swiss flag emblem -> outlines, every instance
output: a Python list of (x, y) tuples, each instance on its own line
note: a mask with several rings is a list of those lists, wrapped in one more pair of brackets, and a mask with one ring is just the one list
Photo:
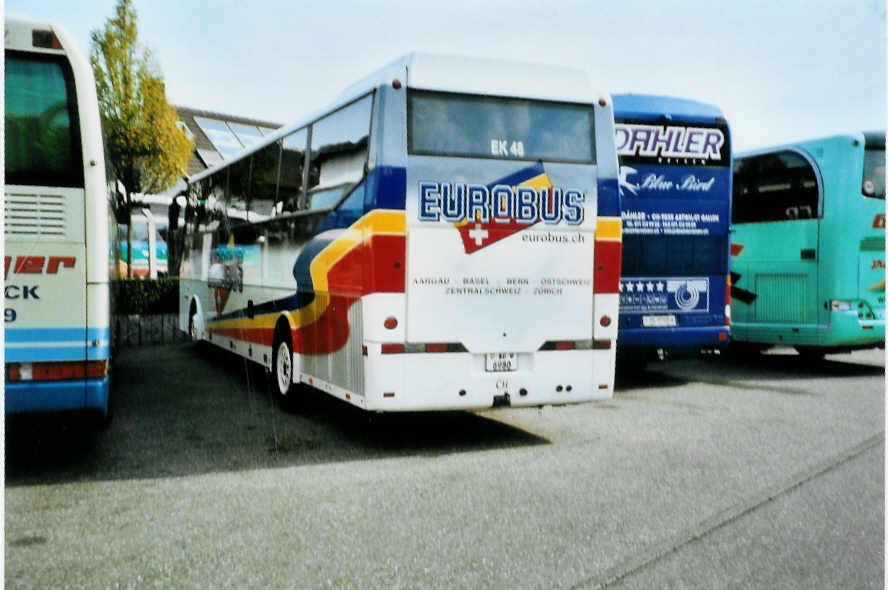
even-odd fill
[[(520, 223), (513, 218), (504, 223), (492, 220), (488, 222), (483, 222), (479, 220), (465, 220), (455, 224), (461, 238), (466, 253), (470, 254), (490, 245), (534, 224)], [(524, 186), (532, 188), (538, 192), (546, 188), (549, 200), (553, 199), (552, 192), (552, 185), (541, 163), (538, 163), (487, 185), (491, 190), (497, 185), (504, 185), (513, 187)]]

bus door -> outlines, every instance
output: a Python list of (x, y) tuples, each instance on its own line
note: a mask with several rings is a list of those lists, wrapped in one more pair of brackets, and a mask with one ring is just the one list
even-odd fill
[[(768, 324), (762, 327), (771, 336), (748, 334), (750, 338), (779, 342), (781, 331), (788, 330), (796, 341), (811, 339), (811, 345), (816, 342), (818, 283), (820, 251), (820, 222), (823, 207), (820, 177), (808, 155), (798, 150), (785, 150), (766, 154), (749, 156), (737, 160), (735, 164), (733, 222), (737, 226), (732, 245), (734, 259), (732, 266), (733, 320), (738, 323)], [(740, 327), (737, 335), (746, 337)]]
[(412, 90), (408, 98), (409, 130), (407, 185), (407, 342), (439, 342), (461, 344), (471, 353), (487, 353), (488, 362), (519, 363), (507, 370), (532, 369), (520, 363), (533, 361), (516, 353), (534, 353), (547, 341), (577, 341), (590, 339), (592, 323), (594, 230), (597, 198), (592, 106), (452, 94)]

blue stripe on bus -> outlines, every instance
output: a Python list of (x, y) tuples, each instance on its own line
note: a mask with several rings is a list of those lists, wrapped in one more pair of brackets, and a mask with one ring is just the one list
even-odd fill
[(364, 209), (365, 213), (375, 209), (405, 210), (406, 206), (406, 167), (378, 166), (368, 174), (366, 182), (367, 192), (365, 198)]
[(97, 328), (93, 327), (85, 329), (86, 335), (83, 327), (75, 328), (14, 328), (6, 327), (5, 332), (5, 343), (23, 343), (92, 340), (110, 340), (110, 327)]
[(79, 346), (42, 347), (5, 347), (5, 362), (40, 362), (63, 361), (102, 360), (109, 358), (110, 350), (108, 346), (91, 347), (85, 342)]
[(614, 178), (599, 178), (598, 183), (598, 210), (597, 215), (600, 217), (621, 217), (620, 201), (618, 180)]

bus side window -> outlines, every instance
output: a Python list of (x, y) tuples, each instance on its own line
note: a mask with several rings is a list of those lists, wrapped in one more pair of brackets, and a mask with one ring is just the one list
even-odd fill
[(307, 129), (303, 128), (290, 134), (283, 139), (278, 187), (273, 211), (275, 215), (297, 211), (300, 201), (302, 200), (307, 141)]
[(363, 178), (368, 155), (370, 124), (373, 95), (370, 94), (314, 123), (311, 131), (308, 182), (308, 208), (314, 210), (331, 208), (337, 206), (343, 196)]
[(232, 164), (229, 168), (228, 185), (225, 193), (226, 209), (230, 215), (239, 216), (245, 216), (248, 209), (250, 175), (252, 157), (246, 157)]
[(281, 141), (269, 145), (255, 153), (252, 157), (252, 165), (249, 194), (249, 210), (264, 216), (268, 216), (272, 214), (277, 194), (278, 177), (281, 154)]

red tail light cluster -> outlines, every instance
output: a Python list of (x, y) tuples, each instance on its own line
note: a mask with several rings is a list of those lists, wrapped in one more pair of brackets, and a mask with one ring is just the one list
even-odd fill
[(405, 352), (405, 345), (400, 343), (383, 343), (381, 346), (381, 354), (401, 354)]
[(425, 353), (467, 352), (467, 350), (461, 343), (411, 343), (407, 344), (401, 343), (383, 343), (381, 346), (381, 354)]
[(618, 293), (621, 270), (621, 256), (622, 244), (618, 241), (612, 241), (596, 240), (594, 256), (594, 282), (593, 287), (594, 293)]
[(595, 294), (614, 294), (619, 292), (619, 286), (621, 271), (622, 243), (622, 223), (620, 218), (599, 218), (595, 234), (593, 290)]
[(6, 381), (10, 382), (33, 381), (52, 381), (82, 379), (94, 379), (106, 377), (108, 367), (107, 360), (95, 361), (54, 362), (36, 363), (7, 363), (6, 368)]
[(725, 303), (725, 318), (724, 322), (726, 326), (730, 326), (731, 320), (731, 278), (729, 274), (726, 278)]

